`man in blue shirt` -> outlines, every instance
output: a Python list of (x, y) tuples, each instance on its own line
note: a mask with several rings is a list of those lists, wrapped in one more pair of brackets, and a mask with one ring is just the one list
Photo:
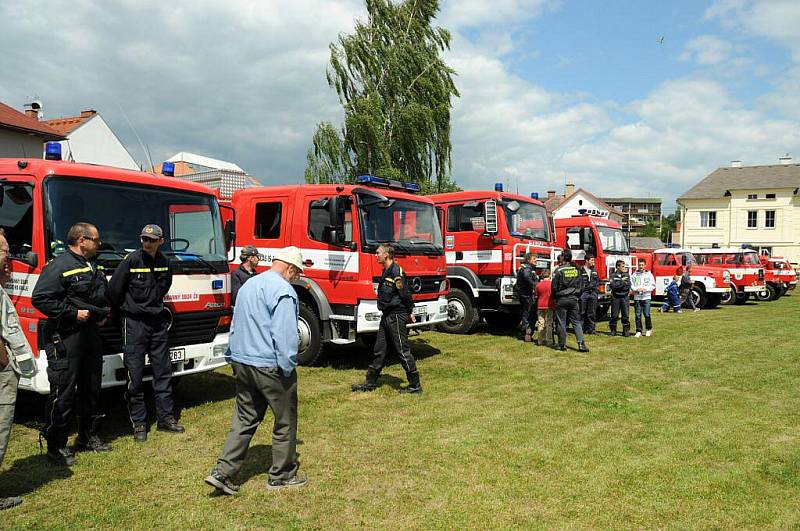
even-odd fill
[(239, 291), (230, 333), (228, 358), (236, 381), (236, 402), (233, 423), (217, 465), (205, 481), (222, 493), (232, 495), (240, 488), (232, 481), (242, 466), (251, 440), (264, 417), (268, 407), (272, 409), (275, 417), (272, 439), (272, 465), (269, 471), (268, 489), (272, 490), (302, 486), (307, 482), (307, 476), (299, 474), (296, 450), (297, 418), (297, 355), (299, 340), (297, 329), (299, 305), (297, 295), (291, 284), (303, 272), (303, 261), (300, 251), (295, 247), (287, 247), (275, 253), (270, 270), (249, 280)]

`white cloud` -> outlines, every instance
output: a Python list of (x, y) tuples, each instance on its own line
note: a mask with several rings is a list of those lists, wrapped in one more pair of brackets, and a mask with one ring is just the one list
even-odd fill
[(706, 18), (712, 20), (719, 20), (723, 25), (734, 28), (742, 29), (750, 34), (767, 38), (789, 49), (796, 61), (800, 61), (800, 33), (798, 29), (800, 25), (800, 3), (795, 0), (717, 0), (706, 10)]
[(717, 65), (728, 60), (734, 47), (728, 42), (713, 35), (703, 35), (695, 38), (688, 42), (679, 59), (683, 61), (694, 61), (702, 65)]

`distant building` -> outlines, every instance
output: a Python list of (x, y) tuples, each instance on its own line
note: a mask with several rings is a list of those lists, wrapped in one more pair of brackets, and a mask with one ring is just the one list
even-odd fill
[[(258, 186), (262, 186), (260, 182), (248, 174), (240, 167), (233, 163), (187, 152), (181, 152), (174, 155), (165, 161), (174, 163), (175, 169), (175, 177), (200, 183), (215, 189), (219, 189), (221, 198), (230, 198), (236, 190)], [(160, 173), (161, 169), (157, 168), (154, 173)]]
[(36, 103), (35, 108), (30, 109), (31, 113), (22, 113), (0, 102), (0, 157), (7, 158), (43, 158), (44, 148), (43, 144), (48, 141), (59, 141), (65, 139), (64, 135), (44, 124), (39, 122), (37, 118), (40, 104)]
[(794, 163), (788, 155), (779, 159), (780, 164), (744, 167), (740, 161), (734, 161), (730, 167), (718, 168), (676, 199), (681, 209), (680, 244), (685, 247), (736, 246), (749, 244), (771, 255), (784, 257), (795, 263), (800, 262), (800, 200), (797, 193), (800, 188), (800, 164)]
[(46, 120), (43, 123), (64, 135), (67, 139), (62, 142), (62, 156), (64, 160), (103, 165), (132, 170), (140, 170), (139, 166), (102, 117), (93, 109), (81, 111), (80, 115)]
[(616, 210), (623, 212), (621, 223), (623, 231), (630, 236), (639, 236), (642, 229), (646, 226), (648, 222), (655, 221), (660, 228), (662, 199), (658, 198), (635, 198), (628, 197), (624, 198), (603, 198), (601, 199)]
[(665, 247), (665, 243), (656, 237), (645, 237), (631, 236), (629, 239), (629, 245), (631, 249), (639, 251), (651, 251)]
[(575, 189), (575, 184), (569, 183), (565, 185), (565, 191), (564, 195), (558, 195), (555, 190), (551, 190), (547, 191), (547, 197), (542, 199), (548, 212), (556, 219), (566, 218), (585, 213), (601, 216), (620, 222), (623, 217), (623, 213), (611, 207), (605, 202), (589, 192), (582, 188)]

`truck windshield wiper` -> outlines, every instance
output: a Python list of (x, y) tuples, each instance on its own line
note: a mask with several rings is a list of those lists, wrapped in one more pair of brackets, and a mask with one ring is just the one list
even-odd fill
[(170, 256), (180, 257), (182, 256), (191, 257), (191, 260), (181, 261), (181, 265), (188, 264), (201, 264), (205, 266), (209, 273), (216, 273), (218, 272), (216, 267), (196, 253), (183, 251), (167, 251), (163, 254)]

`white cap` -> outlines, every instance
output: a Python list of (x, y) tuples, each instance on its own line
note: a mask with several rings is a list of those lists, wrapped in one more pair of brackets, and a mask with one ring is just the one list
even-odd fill
[(300, 250), (294, 246), (289, 246), (277, 251), (273, 257), (273, 260), (279, 260), (288, 264), (293, 265), (298, 268), (302, 273), (303, 269), (303, 259)]

